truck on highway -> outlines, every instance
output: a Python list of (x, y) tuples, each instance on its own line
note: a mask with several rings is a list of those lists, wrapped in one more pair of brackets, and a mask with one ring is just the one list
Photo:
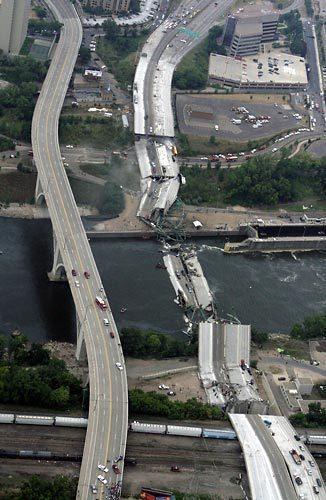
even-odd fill
[(300, 465), (301, 464), (301, 460), (299, 455), (295, 449), (292, 449), (290, 452), (291, 455), (294, 461), (297, 465)]
[(107, 309), (107, 305), (105, 301), (100, 296), (96, 296), (96, 302), (97, 304), (102, 310)]

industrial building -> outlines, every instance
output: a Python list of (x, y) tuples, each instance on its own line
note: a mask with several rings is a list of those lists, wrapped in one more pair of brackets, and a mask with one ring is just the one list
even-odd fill
[(18, 55), (26, 37), (27, 33), (28, 22), (31, 0), (0, 0), (0, 49), (6, 54)]
[(117, 12), (128, 11), (129, 9), (130, 4), (130, 0), (82, 0), (81, 2), (84, 7), (95, 8), (100, 8), (105, 12)]
[(211, 83), (217, 83), (236, 88), (252, 89), (297, 90), (306, 90), (307, 84), (307, 76), (305, 62), (301, 57), (288, 54), (271, 53), (269, 54), (261, 54), (256, 58), (248, 57), (240, 59), (211, 53), (209, 63), (209, 79)]
[(266, 11), (248, 7), (228, 16), (223, 35), (223, 42), (229, 49), (229, 55), (234, 56), (245, 56), (252, 55), (264, 50), (264, 44), (271, 43), (277, 38), (278, 14), (272, 11)]

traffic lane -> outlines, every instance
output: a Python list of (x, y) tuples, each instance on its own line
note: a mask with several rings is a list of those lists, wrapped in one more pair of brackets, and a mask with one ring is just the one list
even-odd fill
[[(198, 33), (198, 37), (195, 39), (189, 39), (189, 43), (178, 46), (178, 52), (174, 46), (171, 57), (178, 55), (176, 64), (193, 48), (205, 38), (210, 27), (217, 23), (214, 17), (219, 17), (223, 11), (227, 9), (234, 2), (225, 0), (227, 1), (222, 2), (219, 7), (213, 6), (208, 2), (203, 2), (203, 9), (189, 24), (186, 28)], [(155, 52), (155, 56), (152, 57), (146, 74), (145, 83), (144, 100), (145, 104), (145, 113), (148, 117), (147, 128), (148, 132), (150, 125), (155, 131), (155, 120), (153, 114), (154, 106), (153, 86), (154, 88), (154, 74), (159, 60), (162, 56), (168, 45), (173, 40), (179, 36), (180, 27), (176, 27), (167, 34), (160, 42)], [(181, 35), (186, 39), (188, 35)]]
[(261, 418), (257, 415), (247, 415), (247, 418), (269, 458), (273, 468), (273, 471), (277, 480), (279, 488), (282, 493), (282, 496), (288, 500), (296, 500), (297, 496), (291, 478), (290, 480), (289, 474), (282, 455), (269, 431)]
[(77, 220), (78, 220), (78, 219), (77, 218)]
[(285, 365), (292, 366), (311, 371), (315, 374), (321, 375), (326, 378), (326, 370), (318, 366), (311, 365), (304, 361), (296, 360), (290, 358), (278, 356), (264, 356), (258, 361), (261, 363), (272, 363), (281, 365)]

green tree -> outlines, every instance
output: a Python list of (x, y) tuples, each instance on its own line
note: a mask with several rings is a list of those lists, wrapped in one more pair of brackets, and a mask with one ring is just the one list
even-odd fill
[(120, 34), (120, 29), (117, 24), (113, 21), (109, 19), (108, 18), (102, 25), (103, 30), (108, 41), (116, 41), (117, 36)]

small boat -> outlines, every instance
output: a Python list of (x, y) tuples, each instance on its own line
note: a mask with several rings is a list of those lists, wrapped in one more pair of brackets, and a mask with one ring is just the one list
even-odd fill
[(123, 307), (120, 309), (120, 313), (125, 313), (127, 311), (126, 307)]

